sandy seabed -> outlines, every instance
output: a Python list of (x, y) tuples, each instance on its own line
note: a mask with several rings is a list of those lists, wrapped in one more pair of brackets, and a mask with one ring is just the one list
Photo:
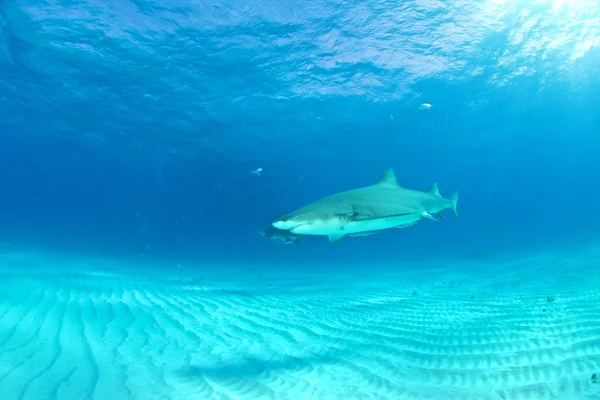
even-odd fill
[(37, 253), (7, 252), (0, 253), (0, 400), (94, 400), (295, 399), (537, 399), (600, 399), (600, 379), (594, 384), (591, 375), (600, 373), (600, 248), (578, 251), (405, 263), (307, 268), (296, 266), (181, 265), (137, 260), (132, 262), (71, 257)]

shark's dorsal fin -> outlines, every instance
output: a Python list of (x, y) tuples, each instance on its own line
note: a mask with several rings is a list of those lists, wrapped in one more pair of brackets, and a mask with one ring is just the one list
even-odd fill
[(438, 186), (436, 182), (434, 182), (430, 191), (430, 193), (439, 196), (441, 196), (439, 191)]
[(378, 185), (387, 186), (400, 187), (397, 182), (395, 174), (392, 168), (391, 168), (387, 170), (386, 170), (382, 176), (379, 179), (377, 183)]

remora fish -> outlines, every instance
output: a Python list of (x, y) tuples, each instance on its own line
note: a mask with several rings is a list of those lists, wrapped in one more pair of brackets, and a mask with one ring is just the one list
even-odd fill
[(275, 220), (272, 224), (275, 228), (288, 231), (293, 234), (306, 235), (327, 235), (331, 243), (335, 243), (345, 236), (358, 236), (364, 233), (393, 228), (403, 228), (413, 226), (424, 218), (436, 220), (433, 215), (440, 215), (443, 210), (451, 208), (458, 220), (457, 206), (458, 196), (458, 191), (449, 199), (442, 197), (435, 182), (430, 192), (424, 192), (402, 188), (398, 185), (393, 169), (388, 169), (381, 177), (376, 184), (339, 193), (319, 199)]
[(300, 237), (297, 235), (290, 232), (290, 231), (278, 229), (272, 226), (273, 225), (268, 225), (268, 226), (258, 231), (261, 236), (269, 238), (284, 244), (293, 244), (300, 245)]

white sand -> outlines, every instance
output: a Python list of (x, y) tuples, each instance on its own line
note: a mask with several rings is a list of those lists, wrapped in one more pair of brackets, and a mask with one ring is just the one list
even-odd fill
[(0, 256), (0, 400), (248, 399), (600, 399), (600, 383), (592, 384), (591, 375), (600, 371), (600, 249), (567, 253), (407, 264), (327, 270), (271, 265), (259, 269), (233, 266), (157, 265), (59, 257), (55, 255), (5, 253)]

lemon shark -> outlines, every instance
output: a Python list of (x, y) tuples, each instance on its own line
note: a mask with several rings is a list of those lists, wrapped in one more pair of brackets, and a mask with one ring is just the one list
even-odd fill
[(450, 207), (458, 220), (457, 206), (458, 192), (448, 198), (442, 197), (435, 182), (429, 192), (425, 192), (403, 188), (398, 183), (393, 169), (388, 169), (375, 184), (346, 191), (327, 196), (305, 205), (273, 221), (272, 226), (276, 228), (300, 235), (321, 235), (328, 236), (331, 243), (335, 243), (346, 236), (364, 236), (392, 228), (404, 228), (414, 226), (423, 219), (437, 220), (435, 216), (443, 217), (442, 212)]

